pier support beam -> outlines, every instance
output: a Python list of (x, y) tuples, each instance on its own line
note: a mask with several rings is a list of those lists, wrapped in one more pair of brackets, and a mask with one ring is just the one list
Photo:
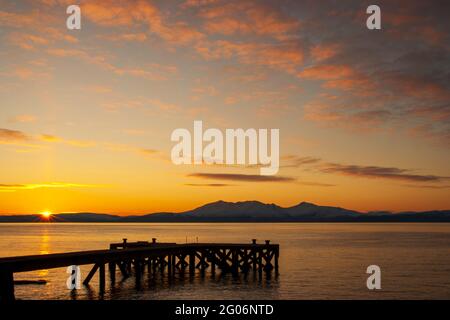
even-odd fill
[(84, 285), (88, 285), (90, 281), (95, 274), (99, 267), (100, 266), (96, 263), (91, 270), (86, 278), (83, 282)]
[(5, 271), (4, 272), (0, 272), (0, 301), (11, 301), (15, 300), (14, 291), (14, 286), (13, 273)]

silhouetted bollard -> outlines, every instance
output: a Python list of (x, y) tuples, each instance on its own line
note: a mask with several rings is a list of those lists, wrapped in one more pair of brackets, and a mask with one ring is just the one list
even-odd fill
[(270, 240), (265, 240), (265, 244), (268, 245), (270, 244)]
[(252, 244), (256, 244), (257, 239), (252, 239)]
[(152, 238), (152, 243), (155, 244), (157, 239), (158, 238)]

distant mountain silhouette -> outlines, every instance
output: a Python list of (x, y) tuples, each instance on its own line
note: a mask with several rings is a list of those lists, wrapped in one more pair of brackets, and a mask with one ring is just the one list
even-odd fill
[[(337, 207), (321, 206), (306, 202), (302, 202), (297, 205), (286, 208), (273, 204), (267, 204), (257, 201), (230, 202), (218, 201), (204, 205), (192, 210), (179, 213), (161, 212), (142, 215), (121, 216), (109, 214), (85, 213), (64, 213), (52, 215), (51, 221), (58, 222), (450, 222), (450, 210), (418, 212), (406, 212), (394, 213), (387, 211), (368, 212), (364, 213)], [(0, 222), (37, 222), (45, 220), (38, 215), (0, 215)]]
[(258, 218), (278, 216), (283, 218), (287, 213), (282, 208), (274, 204), (265, 204), (259, 201), (231, 202), (218, 201), (216, 202), (207, 204), (191, 211), (184, 212), (183, 214), (190, 217), (205, 218)]
[(292, 207), (284, 209), (291, 217), (302, 218), (324, 218), (357, 217), (362, 213), (337, 207), (323, 206), (319, 206), (311, 203), (305, 202), (301, 203)]

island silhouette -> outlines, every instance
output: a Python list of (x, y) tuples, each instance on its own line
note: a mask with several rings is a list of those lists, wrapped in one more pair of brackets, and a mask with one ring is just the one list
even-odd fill
[(0, 222), (40, 222), (44, 221), (59, 222), (450, 222), (450, 210), (414, 211), (397, 212), (381, 211), (361, 212), (333, 206), (322, 206), (307, 202), (303, 202), (291, 207), (282, 207), (275, 204), (268, 204), (257, 201), (227, 202), (221, 200), (209, 203), (192, 210), (177, 213), (171, 212), (158, 212), (141, 215), (132, 215), (124, 216), (112, 214), (83, 212), (77, 213), (65, 213), (53, 214), (50, 218), (35, 214), (15, 215), (0, 215)]

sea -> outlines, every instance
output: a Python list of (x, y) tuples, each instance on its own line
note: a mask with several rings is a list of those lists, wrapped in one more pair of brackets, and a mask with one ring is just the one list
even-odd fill
[[(260, 276), (251, 272), (246, 275), (221, 274), (219, 270), (213, 275), (207, 272), (203, 275), (198, 272), (193, 276), (177, 273), (173, 279), (159, 273), (154, 276), (144, 275), (137, 285), (134, 277), (123, 279), (118, 273), (113, 286), (107, 277), (105, 293), (99, 293), (97, 275), (92, 280), (90, 284), (71, 291), (67, 286), (67, 267), (14, 274), (14, 280), (45, 280), (46, 284), (15, 285), (15, 299), (32, 300), (118, 300), (122, 299), (143, 300), (182, 299), (409, 299), (450, 299), (450, 223), (131, 223), (0, 223), (0, 257), (58, 253), (109, 248), (109, 243), (122, 242), (123, 237), (130, 241), (150, 241), (155, 237), (160, 242), (193, 243), (197, 242), (248, 243), (254, 238), (261, 243), (267, 240), (280, 245), (279, 273)], [(367, 286), (367, 268), (374, 265), (380, 268), (381, 289), (369, 290)], [(81, 274), (84, 279), (92, 266), (81, 266)]]

